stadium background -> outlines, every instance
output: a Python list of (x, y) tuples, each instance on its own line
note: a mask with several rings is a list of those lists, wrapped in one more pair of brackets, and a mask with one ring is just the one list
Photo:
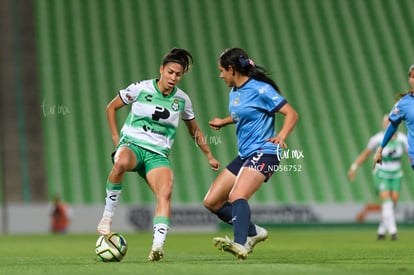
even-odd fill
[[(110, 154), (113, 148), (104, 108), (119, 90), (138, 80), (158, 77), (160, 61), (163, 55), (173, 47), (187, 48), (193, 55), (196, 62), (179, 86), (191, 96), (197, 119), (213, 152), (224, 166), (237, 154), (234, 126), (216, 132), (208, 128), (210, 118), (226, 116), (228, 108), (228, 89), (218, 76), (217, 57), (224, 48), (236, 46), (244, 48), (257, 63), (266, 67), (281, 88), (282, 93), (300, 114), (300, 121), (288, 141), (290, 149), (284, 163), (301, 170), (278, 172), (251, 200), (254, 205), (291, 204), (357, 204), (375, 200), (371, 179), (371, 162), (359, 168), (355, 183), (348, 182), (347, 170), (358, 153), (365, 148), (368, 138), (381, 129), (381, 116), (390, 110), (397, 94), (408, 89), (407, 69), (414, 60), (412, 41), (414, 20), (410, 14), (414, 7), (414, 1), (370, 0), (258, 0), (175, 0), (70, 0), (2, 1), (2, 5), (1, 80), (1, 166), (2, 203), (29, 206), (50, 201), (57, 193), (72, 205), (102, 205), (106, 178), (111, 167)], [(173, 202), (182, 205), (200, 204), (216, 173), (211, 171), (203, 155), (181, 125), (178, 131), (171, 158), (175, 175)], [(144, 182), (131, 172), (125, 179), (121, 205), (153, 205), (153, 196)], [(403, 166), (406, 172), (402, 189), (401, 202), (411, 202), (414, 195), (413, 176), (406, 161)], [(118, 115), (120, 126), (127, 113), (127, 107)], [(277, 125), (281, 125), (283, 118), (278, 116)]]

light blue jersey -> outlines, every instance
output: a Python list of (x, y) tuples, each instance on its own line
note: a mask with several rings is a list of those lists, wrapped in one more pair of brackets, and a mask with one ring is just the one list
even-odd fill
[(272, 154), (277, 155), (277, 146), (271, 142), (266, 141), (267, 139), (275, 136), (275, 114), (287, 101), (270, 85), (264, 82), (258, 81), (254, 79), (249, 79), (244, 85), (238, 88), (233, 87), (230, 93), (229, 111), (236, 125), (236, 133), (238, 141), (238, 149), (240, 158), (245, 158), (256, 152), (260, 152), (266, 154)]
[(408, 153), (412, 167), (414, 164), (414, 97), (412, 93), (408, 93), (397, 102), (394, 106), (389, 115), (389, 119), (393, 125), (398, 125), (404, 119), (408, 134)]

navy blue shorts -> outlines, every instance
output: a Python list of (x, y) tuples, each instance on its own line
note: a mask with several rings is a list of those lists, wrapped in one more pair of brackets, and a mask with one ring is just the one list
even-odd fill
[(254, 153), (254, 154), (244, 159), (238, 156), (229, 164), (225, 167), (233, 174), (237, 176), (239, 172), (242, 167), (248, 167), (256, 170), (262, 173), (266, 177), (265, 182), (273, 175), (273, 173), (277, 171), (278, 166), (280, 162), (276, 155), (259, 153)]

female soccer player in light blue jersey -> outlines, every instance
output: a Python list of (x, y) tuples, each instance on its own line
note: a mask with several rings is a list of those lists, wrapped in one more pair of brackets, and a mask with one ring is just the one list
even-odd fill
[[(122, 189), (122, 180), (126, 171), (136, 171), (143, 177), (155, 195), (157, 202), (154, 219), (153, 244), (147, 260), (158, 261), (164, 257), (163, 245), (170, 225), (171, 207), (171, 199), (173, 184), (173, 174), (168, 157), (173, 143), (180, 118), (184, 121), (190, 134), (203, 152), (213, 170), (218, 170), (219, 163), (212, 154), (209, 147), (204, 139), (204, 135), (196, 123), (190, 99), (187, 94), (176, 86), (190, 67), (193, 60), (191, 55), (187, 50), (174, 48), (163, 58), (160, 68), (160, 79), (146, 80), (132, 84), (125, 89), (119, 91), (118, 95), (110, 102), (106, 109), (107, 117), (116, 151), (113, 159), (114, 163), (106, 184), (106, 203), (102, 218), (97, 228), (100, 234), (106, 235), (111, 233), (111, 224)], [(131, 110), (119, 134), (116, 119), (116, 111), (128, 104), (132, 104)]]
[[(219, 175), (211, 186), (204, 200), (204, 206), (225, 222), (233, 225), (234, 240), (218, 237), (213, 239), (214, 245), (221, 250), (232, 253), (238, 258), (244, 260), (252, 251), (255, 244), (267, 238), (267, 230), (252, 223), (250, 219), (251, 213), (248, 200), (260, 187), (262, 183), (268, 180), (279, 164), (279, 147), (287, 147), (285, 141), (293, 129), (298, 119), (298, 114), (281, 95), (278, 87), (274, 81), (267, 76), (265, 71), (262, 67), (258, 66), (250, 59), (245, 51), (239, 48), (231, 48), (226, 50), (218, 57), (220, 76), (231, 89), (229, 106), (230, 116), (223, 118), (215, 118), (210, 121), (210, 126), (217, 130), (229, 124), (235, 124), (238, 143), (238, 155)], [(277, 112), (285, 116), (284, 122), (280, 131), (276, 134), (275, 127), (275, 116)]]
[(408, 73), (408, 81), (411, 87), (409, 91), (401, 95), (401, 97), (397, 103), (393, 107), (389, 115), (389, 119), (390, 123), (387, 128), (384, 134), (381, 145), (378, 148), (373, 160), (374, 160), (374, 169), (377, 163), (382, 163), (382, 152), (384, 148), (391, 139), (397, 130), (398, 127), (401, 122), (404, 121), (407, 129), (408, 135), (408, 153), (411, 165), (414, 170), (414, 64), (410, 66)]

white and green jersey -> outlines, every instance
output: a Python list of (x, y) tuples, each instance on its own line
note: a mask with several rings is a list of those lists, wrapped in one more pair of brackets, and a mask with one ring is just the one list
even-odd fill
[(132, 84), (125, 89), (119, 91), (119, 96), (125, 104), (132, 104), (131, 110), (121, 130), (121, 138), (127, 139), (141, 147), (162, 155), (168, 156), (174, 141), (180, 117), (184, 120), (190, 120), (194, 119), (194, 115), (190, 98), (180, 89), (175, 87), (170, 95), (164, 96), (159, 90), (155, 79), (151, 80), (146, 80)]
[[(408, 143), (406, 135), (398, 132), (396, 137), (390, 140), (383, 150), (382, 155), (382, 165), (376, 165), (374, 172), (375, 175), (386, 178), (396, 177), (400, 177), (403, 175), (401, 167), (401, 163), (403, 155), (407, 153), (408, 147)], [(380, 132), (370, 138), (367, 147), (368, 150), (375, 152), (377, 148), (381, 143), (385, 132)]]

